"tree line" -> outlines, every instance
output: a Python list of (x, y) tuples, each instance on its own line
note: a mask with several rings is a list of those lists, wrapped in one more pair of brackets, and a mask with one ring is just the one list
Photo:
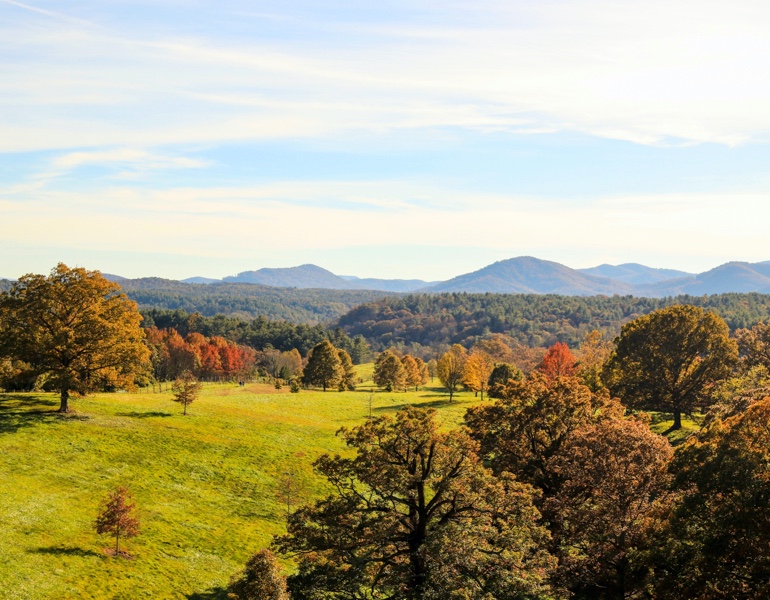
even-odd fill
[(444, 293), (440, 294), (415, 294), (387, 298), (355, 307), (336, 322), (349, 335), (362, 335), (378, 351), (393, 347), (427, 359), (455, 344), (470, 348), (479, 340), (494, 333), (508, 336), (511, 345), (519, 345), (525, 348), (545, 348), (562, 341), (575, 349), (590, 331), (598, 331), (607, 339), (615, 339), (623, 324), (664, 307), (679, 304), (696, 306), (715, 312), (726, 321), (731, 331), (752, 326), (770, 318), (770, 295), (753, 293), (741, 294), (736, 293), (707, 296), (680, 296), (660, 299), (625, 296), (576, 297), (553, 295)]
[[(220, 316), (209, 318), (180, 311), (151, 311), (142, 317), (135, 302), (129, 299), (118, 284), (108, 281), (98, 272), (59, 264), (49, 275), (26, 275), (0, 295), (0, 385), (3, 389), (20, 390), (39, 389), (60, 391), (60, 412), (68, 412), (71, 393), (83, 395), (96, 390), (130, 389), (157, 381), (176, 380), (187, 374), (196, 378), (244, 379), (260, 373), (278, 380), (285, 378), (310, 385), (332, 385), (349, 389), (354, 385), (353, 356), (359, 361), (369, 358), (369, 346), (362, 337), (350, 338), (339, 329), (327, 330), (319, 326), (295, 325), (260, 318), (250, 322)], [(326, 346), (334, 349), (337, 364), (332, 366), (333, 376), (320, 382), (314, 374), (313, 348), (318, 356)]]
[(259, 351), (271, 348), (282, 351), (289, 351), (296, 349), (303, 357), (307, 356), (310, 350), (323, 340), (328, 340), (334, 345), (347, 351), (356, 365), (367, 362), (372, 358), (370, 346), (361, 335), (350, 337), (340, 327), (330, 328), (320, 325), (295, 324), (287, 321), (271, 320), (264, 316), (249, 320), (220, 314), (207, 317), (198, 312), (189, 313), (182, 309), (172, 310), (149, 309), (141, 311), (143, 328), (173, 329), (183, 337), (193, 333), (198, 333), (208, 337), (218, 336), (239, 344), (246, 345)]

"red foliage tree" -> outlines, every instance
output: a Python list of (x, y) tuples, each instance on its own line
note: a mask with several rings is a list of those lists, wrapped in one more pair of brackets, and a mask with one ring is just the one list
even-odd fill
[(127, 487), (120, 486), (108, 494), (103, 501), (95, 523), (96, 533), (101, 534), (109, 533), (115, 535), (115, 556), (120, 555), (119, 544), (120, 537), (129, 538), (136, 536), (139, 532), (139, 521), (135, 513), (136, 508), (131, 494)]
[(576, 359), (566, 344), (562, 342), (558, 342), (549, 348), (537, 369), (545, 374), (550, 379), (554, 379), (561, 376), (572, 376), (577, 372)]

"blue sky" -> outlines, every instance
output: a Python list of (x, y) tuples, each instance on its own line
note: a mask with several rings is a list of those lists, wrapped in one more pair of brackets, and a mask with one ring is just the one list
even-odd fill
[(511, 256), (532, 255), (577, 267), (629, 261), (699, 272), (730, 260), (770, 260), (767, 225), (770, 220), (770, 80), (766, 77), (770, 43), (766, 30), (770, 7), (755, 1), (615, 1), (601, 0), (347, 2), (343, 1), (207, 2), (172, 0), (23, 2), (0, 0), (0, 277), (47, 271), (59, 261), (128, 276), (220, 277), (251, 269), (316, 263), (342, 275), (444, 279)]

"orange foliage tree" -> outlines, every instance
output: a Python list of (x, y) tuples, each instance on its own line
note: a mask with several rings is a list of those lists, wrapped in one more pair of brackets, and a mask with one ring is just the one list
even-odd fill
[(554, 379), (557, 377), (572, 376), (576, 373), (577, 367), (577, 361), (567, 345), (562, 342), (558, 342), (549, 348), (537, 369), (544, 374), (550, 379)]
[(32, 274), (22, 276), (7, 293), (0, 294), (0, 356), (28, 363), (37, 374), (47, 374), (60, 393), (60, 412), (69, 412), (68, 401), (72, 392), (83, 395), (99, 387), (133, 386), (135, 378), (146, 369), (149, 356), (140, 324), (142, 318), (135, 303), (122, 293), (119, 285), (104, 278), (100, 272), (77, 268), (71, 269), (60, 263), (48, 276)]
[(488, 382), (494, 368), (494, 361), (492, 357), (482, 350), (475, 349), (468, 358), (465, 364), (463, 374), (463, 383), (469, 388), (475, 392), (481, 392), (481, 400), (484, 400), (484, 392), (488, 385)]

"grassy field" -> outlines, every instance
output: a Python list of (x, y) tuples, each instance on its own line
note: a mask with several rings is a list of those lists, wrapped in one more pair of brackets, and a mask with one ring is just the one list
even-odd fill
[[(185, 417), (169, 393), (147, 394), (103, 394), (71, 401), (76, 413), (65, 416), (54, 413), (59, 401), (54, 394), (0, 394), (0, 599), (117, 598), (223, 598), (223, 587), (251, 553), (269, 544), (272, 535), (284, 532), (286, 509), (277, 496), (283, 473), (298, 472), (306, 500), (323, 493), (322, 482), (314, 477), (309, 464), (321, 453), (342, 451), (342, 443), (334, 436), (338, 428), (362, 423), (369, 411), (370, 382), (365, 382), (360, 391), (346, 393), (309, 391), (294, 394), (265, 385), (208, 385)], [(142, 534), (124, 544), (134, 559), (115, 558), (104, 553), (113, 544), (110, 538), (95, 535), (93, 523), (101, 499), (118, 484), (129, 485), (139, 508)], [(460, 422), (466, 409), (478, 401), (472, 394), (456, 394), (454, 404), (439, 389), (429, 387), (418, 392), (373, 394), (373, 415), (392, 412), (406, 404), (434, 406), (447, 426)], [(360, 375), (369, 378), (371, 366), (363, 365)]]

